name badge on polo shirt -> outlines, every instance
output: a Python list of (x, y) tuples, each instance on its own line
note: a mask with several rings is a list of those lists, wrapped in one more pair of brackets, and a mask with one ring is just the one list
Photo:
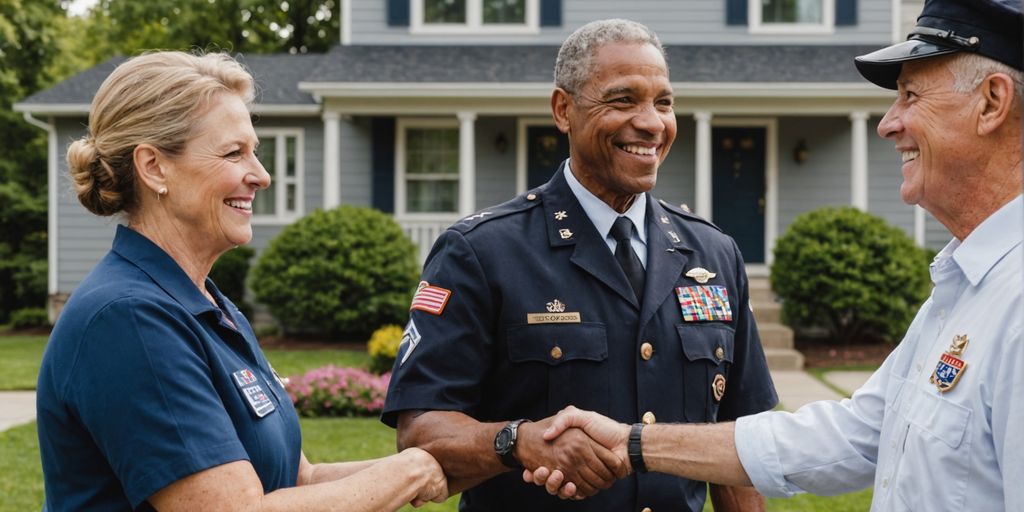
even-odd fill
[(266, 393), (261, 387), (255, 374), (246, 367), (233, 373), (232, 375), (236, 384), (241, 391), (246, 400), (256, 415), (261, 418), (264, 417), (275, 410), (275, 406)]

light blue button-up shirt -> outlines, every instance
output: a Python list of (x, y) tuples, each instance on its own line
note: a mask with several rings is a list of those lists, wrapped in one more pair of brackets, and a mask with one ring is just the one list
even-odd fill
[[(585, 212), (599, 233), (603, 235), (610, 251), (614, 254), (617, 243), (610, 235), (610, 231), (614, 222), (620, 214), (613, 209), (606, 203), (592, 193), (577, 180), (571, 171), (570, 165), (568, 161), (563, 172), (569, 186)], [(638, 194), (629, 209), (621, 215), (628, 217), (636, 228), (631, 237), (631, 245), (645, 269), (647, 264), (646, 229), (645, 223), (647, 198), (647, 194)]]
[[(788, 496), (801, 491), (827, 495), (849, 492), (874, 484), (872, 511), (1024, 511), (1024, 337), (1021, 330), (1024, 322), (1022, 233), (1024, 229), (1024, 204), (1020, 195), (980, 224), (962, 243), (953, 239), (930, 265), (934, 289), (912, 323), (903, 341), (852, 399), (811, 403), (793, 413), (769, 412), (738, 419), (735, 437), (739, 458), (758, 491), (769, 496)], [(969, 342), (959, 358), (967, 363), (954, 388), (941, 393), (929, 380), (943, 354), (957, 335), (967, 335)]]

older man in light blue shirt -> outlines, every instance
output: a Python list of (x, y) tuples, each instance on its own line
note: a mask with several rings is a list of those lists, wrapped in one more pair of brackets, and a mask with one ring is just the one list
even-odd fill
[[(898, 91), (897, 98), (878, 126), (879, 135), (894, 142), (903, 159), (901, 199), (925, 208), (955, 236), (930, 265), (934, 288), (899, 346), (871, 378), (850, 400), (811, 403), (795, 412), (771, 411), (716, 425), (619, 425), (595, 414), (569, 408), (544, 435), (550, 441), (566, 428), (577, 427), (629, 460), (634, 471), (650, 470), (728, 485), (752, 485), (767, 496), (789, 496), (801, 492), (832, 495), (874, 486), (872, 510), (935, 510), (1024, 511), (1024, 444), (1014, 437), (1024, 432), (1024, 200), (1022, 196), (1021, 104), (1024, 87), (1021, 3), (1009, 0), (928, 0), (909, 40), (855, 59), (859, 71), (871, 82)], [(564, 497), (573, 496), (572, 482), (565, 483), (559, 472), (540, 468), (523, 476)]]

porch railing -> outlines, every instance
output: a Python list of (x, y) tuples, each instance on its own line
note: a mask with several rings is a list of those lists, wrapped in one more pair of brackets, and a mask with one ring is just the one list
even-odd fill
[(445, 219), (400, 219), (396, 219), (403, 230), (413, 243), (417, 246), (418, 252), (418, 261), (422, 265), (425, 261), (433, 244), (443, 231), (457, 220), (457, 218)]

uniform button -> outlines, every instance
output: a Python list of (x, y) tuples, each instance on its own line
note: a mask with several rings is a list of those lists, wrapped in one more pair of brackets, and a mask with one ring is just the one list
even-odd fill
[(526, 198), (527, 200), (532, 201), (536, 199), (536, 194), (531, 193), (526, 196)]
[(650, 425), (656, 423), (656, 417), (652, 412), (648, 411), (643, 414), (642, 418), (642, 422), (646, 425)]
[(640, 348), (640, 354), (643, 360), (650, 360), (653, 355), (653, 345), (648, 342), (643, 342)]
[(550, 356), (554, 359), (558, 360), (562, 357), (563, 353), (561, 348), (557, 346), (556, 346), (552, 348), (550, 352)]
[(715, 356), (720, 362), (724, 357), (724, 349), (721, 347), (717, 347), (715, 350)]
[(645, 507), (640, 511), (643, 512), (652, 512), (652, 509), (649, 507)]

